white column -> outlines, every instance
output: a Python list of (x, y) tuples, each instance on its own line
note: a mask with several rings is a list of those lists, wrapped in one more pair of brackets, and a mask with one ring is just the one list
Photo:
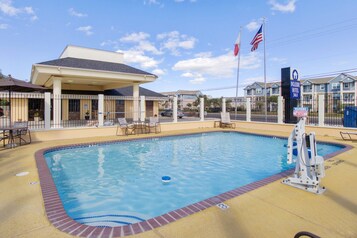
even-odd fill
[(103, 94), (99, 94), (98, 97), (98, 126), (103, 126), (104, 124), (104, 96)]
[(325, 102), (324, 97), (325, 99), (324, 95), (319, 95), (318, 106), (318, 125), (320, 126), (324, 126), (325, 112)]
[(226, 110), (226, 98), (222, 98), (222, 112), (224, 112), (225, 114)]
[(202, 96), (200, 99), (200, 121), (204, 121), (204, 108), (205, 110), (204, 103), (204, 99)]
[(278, 96), (277, 103), (278, 101), (278, 122), (279, 124), (283, 124), (283, 98), (282, 96)]
[(57, 77), (53, 77), (53, 115), (54, 127), (56, 128), (60, 128), (61, 126), (61, 113), (62, 115), (61, 108), (61, 78)]
[(47, 92), (44, 93), (45, 97), (45, 108), (44, 117), (45, 125), (45, 129), (48, 130), (51, 128), (51, 93)]
[(177, 123), (177, 115), (178, 105), (178, 101), (177, 96), (174, 96), (173, 99), (173, 122), (176, 123)]
[(145, 96), (140, 96), (140, 121), (145, 121), (146, 111), (146, 109)]
[(246, 121), (249, 122), (251, 121), (251, 98), (247, 98), (246, 101)]
[(340, 99), (342, 101), (340, 101), (342, 105), (344, 103), (343, 98), (343, 82), (340, 82)]
[(134, 83), (133, 86), (133, 119), (134, 121), (138, 121), (139, 117), (139, 85), (138, 83)]

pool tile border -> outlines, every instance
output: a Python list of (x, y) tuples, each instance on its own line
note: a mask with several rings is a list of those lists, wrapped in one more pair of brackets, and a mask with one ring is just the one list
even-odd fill
[[(89, 147), (98, 145), (111, 144), (134, 141), (150, 140), (165, 137), (172, 137), (201, 134), (203, 133), (189, 133), (178, 135), (167, 135), (143, 138), (132, 138), (110, 141), (59, 146), (41, 149), (35, 153), (35, 158), (39, 176), (44, 205), (48, 220), (59, 230), (68, 234), (81, 237), (99, 237), (103, 238), (120, 237), (128, 236), (155, 229), (213, 206), (230, 199), (264, 186), (270, 183), (286, 177), (293, 173), (295, 169), (291, 169), (266, 178), (243, 186), (204, 200), (150, 219), (137, 223), (116, 227), (98, 227), (85, 225), (78, 222), (69, 217), (65, 211), (61, 200), (49, 169), (45, 160), (44, 154), (48, 152), (60, 150), (68, 148)], [(354, 148), (350, 145), (326, 142), (321, 143), (339, 145), (342, 149), (333, 153), (324, 156), (325, 160)], [(286, 139), (286, 137), (264, 135), (230, 130), (224, 132), (230, 132), (255, 135), (259, 136)], [(205, 133), (209, 133), (222, 132), (219, 130)]]

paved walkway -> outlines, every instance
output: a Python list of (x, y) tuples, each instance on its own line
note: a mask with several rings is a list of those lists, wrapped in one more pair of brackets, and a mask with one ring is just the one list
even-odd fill
[[(224, 202), (230, 206), (229, 210), (223, 211), (216, 207), (212, 207), (200, 212), (159, 228), (132, 237), (172, 238), (201, 237), (209, 238), (236, 237), (292, 237), (299, 231), (303, 230), (312, 232), (322, 237), (357, 237), (357, 142), (344, 142), (353, 146), (354, 148), (325, 162), (326, 169), (326, 176), (321, 183), (328, 188), (324, 195), (315, 195), (282, 184), (278, 181)], [(0, 150), (0, 237), (72, 237), (67, 234), (60, 232), (50, 224), (46, 217), (40, 188), (38, 175), (33, 153), (40, 149), (57, 145), (74, 144), (73, 140), (60, 140), (62, 141), (39, 142), (13, 149)], [(236, 129), (242, 131), (288, 137), (288, 132), (263, 131), (248, 129)], [(76, 139), (74, 143), (114, 140), (121, 139), (122, 137), (112, 137), (98, 138)], [(327, 135), (316, 138), (321, 141), (343, 142), (339, 138)], [(15, 174), (24, 171), (30, 172), (28, 176), (16, 177)], [(209, 131), (214, 129), (200, 129), (195, 131)], [(162, 135), (171, 134), (176, 132), (163, 132)], [(192, 133), (192, 130), (184, 132)]]

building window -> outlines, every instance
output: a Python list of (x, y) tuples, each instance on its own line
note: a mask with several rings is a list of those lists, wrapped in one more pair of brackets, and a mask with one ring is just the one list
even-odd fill
[(349, 87), (349, 83), (344, 83), (343, 86), (344, 84), (344, 89), (348, 89)]
[(320, 90), (325, 90), (325, 85), (323, 84), (320, 85)]
[(256, 94), (261, 94), (262, 93), (262, 89), (258, 88), (256, 90)]
[(332, 89), (340, 89), (340, 87), (339, 83), (332, 83)]

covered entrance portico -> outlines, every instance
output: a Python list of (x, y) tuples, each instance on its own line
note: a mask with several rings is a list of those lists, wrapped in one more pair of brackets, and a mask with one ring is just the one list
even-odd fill
[[(53, 117), (54, 125), (60, 125), (61, 118), (64, 114), (61, 112), (65, 107), (69, 118), (73, 117), (80, 118), (84, 115), (92, 115), (93, 106), (97, 107), (99, 125), (103, 124), (104, 112), (104, 91), (106, 90), (122, 88), (130, 86), (133, 88), (133, 103), (132, 107), (134, 121), (139, 119), (139, 85), (145, 83), (156, 81), (157, 76), (124, 64), (123, 63), (123, 53), (105, 51), (74, 46), (67, 46), (58, 59), (32, 65), (31, 80), (32, 84), (42, 85), (53, 90)], [(90, 100), (79, 102), (72, 101), (64, 107), (61, 96), (63, 90), (70, 91), (92, 91), (99, 92), (97, 105), (92, 105)]]

